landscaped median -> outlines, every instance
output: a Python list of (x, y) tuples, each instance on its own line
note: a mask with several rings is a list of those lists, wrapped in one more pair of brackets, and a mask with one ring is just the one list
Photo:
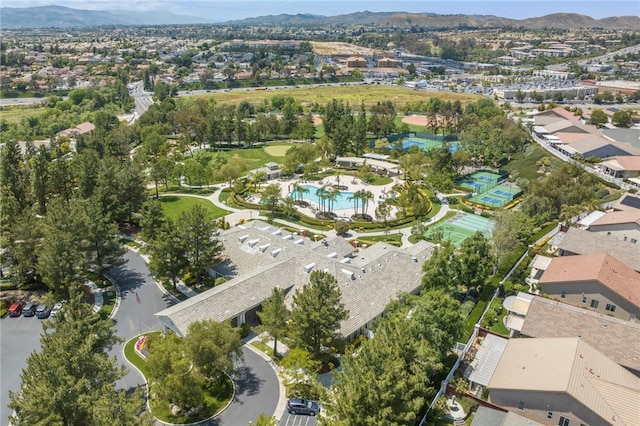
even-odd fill
[[(175, 386), (179, 387), (186, 382), (193, 386), (187, 386), (191, 391), (202, 392), (203, 402), (201, 406), (187, 410), (183, 410), (179, 413), (172, 413), (173, 403), (160, 396), (161, 391), (154, 388), (159, 385), (154, 375), (154, 369), (145, 358), (153, 350), (159, 351), (163, 353), (160, 357), (161, 363), (167, 362), (167, 368), (174, 368), (175, 364), (169, 355), (163, 356), (167, 351), (168, 347), (163, 340), (162, 332), (156, 331), (136, 336), (128, 341), (124, 347), (124, 358), (137, 369), (144, 377), (148, 387), (148, 407), (155, 418), (165, 424), (173, 424), (188, 425), (201, 423), (213, 417), (221, 412), (231, 403), (234, 393), (234, 383), (227, 374), (221, 374), (215, 379), (209, 379), (197, 373), (191, 364), (185, 366), (185, 374), (181, 377), (176, 376)], [(195, 385), (199, 385), (197, 390)]]

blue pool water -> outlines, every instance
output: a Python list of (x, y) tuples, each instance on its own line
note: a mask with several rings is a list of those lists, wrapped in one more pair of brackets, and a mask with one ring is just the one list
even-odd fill
[[(351, 201), (347, 200), (349, 197), (353, 196), (354, 192), (341, 191), (337, 198), (332, 204), (332, 210), (338, 210), (353, 209), (355, 200)], [(310, 191), (307, 193), (303, 193), (302, 196), (303, 200), (311, 202), (319, 206), (320, 204), (320, 198), (316, 195), (316, 191), (320, 188), (315, 186), (307, 185), (302, 185), (303, 189), (304, 188)], [(291, 196), (296, 200), (296, 191), (292, 191)], [(373, 200), (370, 200), (370, 206), (373, 202)], [(325, 199), (325, 206), (327, 206), (327, 202)], [(361, 205), (359, 201), (359, 209)]]

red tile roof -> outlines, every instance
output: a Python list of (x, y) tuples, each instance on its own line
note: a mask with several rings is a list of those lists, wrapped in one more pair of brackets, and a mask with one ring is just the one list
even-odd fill
[(540, 280), (540, 284), (548, 284), (587, 281), (597, 281), (636, 306), (640, 308), (640, 274), (616, 259), (607, 253), (592, 254), (571, 256), (566, 256), (554, 258)]

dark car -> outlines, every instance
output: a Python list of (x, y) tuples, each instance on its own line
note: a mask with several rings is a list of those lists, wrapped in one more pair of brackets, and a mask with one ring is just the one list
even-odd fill
[(36, 302), (29, 302), (28, 304), (24, 306), (22, 313), (23, 317), (29, 317), (34, 316), (38, 305)]
[(48, 318), (50, 314), (52, 307), (44, 304), (41, 304), (37, 306), (36, 312), (35, 314), (37, 318), (42, 319)]
[(307, 414), (313, 416), (320, 412), (320, 407), (317, 402), (303, 399), (295, 398), (290, 398), (287, 403), (287, 410), (289, 414)]
[(25, 302), (16, 302), (11, 305), (8, 311), (8, 315), (11, 317), (19, 317), (22, 313), (23, 308), (25, 304)]

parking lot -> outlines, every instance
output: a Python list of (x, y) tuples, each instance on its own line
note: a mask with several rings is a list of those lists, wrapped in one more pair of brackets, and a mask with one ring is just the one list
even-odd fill
[(301, 415), (292, 415), (286, 412), (285, 413), (279, 422), (279, 426), (314, 426), (318, 424), (317, 418), (315, 416)]
[(0, 320), (0, 390), (1, 394), (0, 399), (0, 414), (0, 425), (4, 426), (8, 424), (8, 417), (11, 413), (7, 407), (9, 400), (9, 390), (16, 391), (20, 389), (20, 376), (22, 369), (26, 367), (26, 361), (29, 355), (35, 350), (40, 348), (40, 344), (39, 339), (42, 332), (42, 320), (35, 317), (12, 317), (6, 316)]

